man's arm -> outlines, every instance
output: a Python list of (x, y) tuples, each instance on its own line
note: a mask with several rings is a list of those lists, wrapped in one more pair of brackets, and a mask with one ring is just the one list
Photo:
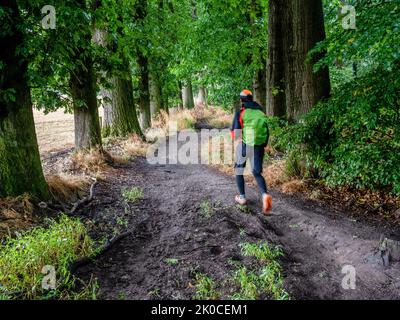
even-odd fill
[(238, 137), (240, 136), (235, 134), (239, 132), (239, 131), (236, 130), (242, 130), (240, 122), (240, 111), (239, 111), (235, 113), (235, 114), (231, 128), (231, 135), (233, 140), (235, 140), (235, 138), (240, 138)]

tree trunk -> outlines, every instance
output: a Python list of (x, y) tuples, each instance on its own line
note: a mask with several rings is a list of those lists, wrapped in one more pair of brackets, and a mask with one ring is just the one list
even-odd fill
[(200, 104), (202, 106), (207, 108), (208, 106), (207, 91), (206, 87), (202, 86), (199, 87), (198, 100), (198, 104)]
[(269, 0), (269, 50), (268, 73), (268, 95), (267, 114), (275, 116), (282, 116), (286, 113), (289, 120), (294, 121), (307, 112), (322, 99), (329, 97), (330, 91), (330, 85), (329, 72), (327, 68), (323, 68), (317, 73), (313, 73), (313, 64), (320, 59), (321, 55), (315, 57), (309, 62), (308, 53), (317, 43), (325, 39), (323, 9), (321, 0), (304, 1), (300, 0), (287, 1)]
[(101, 134), (98, 109), (96, 91), (96, 81), (93, 69), (93, 64), (90, 58), (84, 55), (83, 50), (77, 53), (76, 61), (81, 60), (85, 67), (78, 64), (70, 76), (70, 87), (73, 101), (75, 129), (75, 149), (77, 150), (97, 148), (101, 147)]
[(139, 72), (139, 102), (141, 125), (142, 129), (145, 130), (151, 126), (151, 118), (150, 103), (149, 80), (148, 63), (148, 59), (140, 52), (138, 52), (137, 61)]
[(124, 62), (127, 66), (127, 79), (119, 77), (113, 77), (112, 81), (113, 87), (112, 93), (111, 116), (112, 121), (109, 130), (111, 136), (119, 136), (123, 137), (133, 133), (137, 134), (144, 140), (144, 136), (141, 130), (137, 115), (133, 94), (133, 86), (128, 62)]
[(183, 103), (183, 107), (187, 109), (191, 109), (194, 108), (194, 99), (193, 95), (192, 84), (190, 80), (189, 80), (185, 86), (183, 87), (182, 92)]
[(319, 42), (325, 39), (325, 35), (323, 9), (321, 0), (313, 0), (307, 1), (297, 0), (289, 1), (289, 8), (285, 11), (286, 19), (290, 19), (286, 29), (292, 32), (286, 31), (284, 36), (286, 56), (286, 69), (285, 73), (286, 87), (286, 104), (288, 120), (298, 120), (300, 116), (306, 113), (322, 99), (329, 97), (330, 91), (330, 81), (328, 68), (323, 68), (315, 74), (313, 71), (313, 64), (321, 58), (321, 55), (314, 57), (310, 62), (307, 58), (308, 52)]
[(158, 75), (153, 73), (154, 74), (150, 74), (150, 104), (151, 116), (153, 117), (157, 115), (164, 107), (163, 102), (162, 89), (159, 77)]
[[(0, 71), (0, 185), (0, 197), (17, 196), (26, 193), (46, 201), (49, 197), (48, 187), (43, 175), (35, 130), (30, 92), (26, 79), (27, 63), (18, 53), (18, 49), (23, 43), (23, 36), (19, 28), (21, 21), (16, 1), (9, 1), (1, 5), (7, 9), (11, 19), (0, 35), (0, 48), (8, 48), (0, 51), (0, 60), (4, 64)], [(9, 91), (9, 95), (4, 94)]]
[(111, 127), (113, 122), (112, 113), (112, 94), (110, 90), (102, 89), (100, 94), (101, 98), (101, 104), (103, 108), (103, 115), (102, 126), (101, 128), (103, 136), (110, 136), (111, 132)]
[(179, 96), (179, 100), (178, 109), (183, 109), (184, 104), (183, 95), (183, 86), (181, 81), (178, 81), (178, 86)]
[(254, 100), (256, 101), (263, 106), (264, 110), (266, 110), (267, 100), (267, 89), (266, 84), (267, 86), (266, 73), (266, 63), (265, 59), (263, 59), (263, 63), (261, 69), (257, 71), (253, 81), (254, 93)]
[(269, 13), (268, 32), (269, 54), (267, 69), (267, 96), (266, 111), (269, 116), (283, 117), (286, 113), (285, 98), (285, 50), (283, 38), (285, 34), (283, 17), (285, 16), (286, 5), (278, 0), (269, 0)]

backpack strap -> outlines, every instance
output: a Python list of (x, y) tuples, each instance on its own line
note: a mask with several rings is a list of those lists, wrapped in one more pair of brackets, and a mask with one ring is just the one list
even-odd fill
[(244, 112), (246, 111), (245, 107), (243, 105), (242, 107), (239, 118), (239, 122), (242, 129), (244, 128), (243, 119)]

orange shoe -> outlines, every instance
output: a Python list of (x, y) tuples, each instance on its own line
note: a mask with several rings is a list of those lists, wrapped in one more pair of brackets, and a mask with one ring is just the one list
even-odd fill
[(272, 208), (272, 196), (269, 194), (264, 194), (263, 197), (262, 201), (263, 203), (263, 213), (266, 215), (268, 215)]
[(244, 198), (242, 198), (238, 195), (236, 195), (235, 200), (239, 205), (245, 205), (247, 204), (247, 200)]

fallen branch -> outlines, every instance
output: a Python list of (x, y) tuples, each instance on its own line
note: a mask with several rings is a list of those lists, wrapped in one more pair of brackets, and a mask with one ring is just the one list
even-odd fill
[(98, 182), (97, 178), (96, 178), (90, 188), (90, 192), (88, 197), (86, 197), (74, 203), (73, 208), (66, 213), (70, 214), (74, 214), (77, 209), (85, 204), (90, 202), (93, 200), (94, 194), (94, 187), (96, 186)]
[(75, 262), (71, 263), (68, 269), (69, 272), (72, 273), (76, 272), (77, 269), (82, 267), (92, 262), (100, 256), (105, 253), (109, 250), (116, 244), (120, 241), (133, 233), (133, 231), (127, 231), (115, 237), (105, 244), (93, 255), (89, 257), (85, 257), (77, 260)]

